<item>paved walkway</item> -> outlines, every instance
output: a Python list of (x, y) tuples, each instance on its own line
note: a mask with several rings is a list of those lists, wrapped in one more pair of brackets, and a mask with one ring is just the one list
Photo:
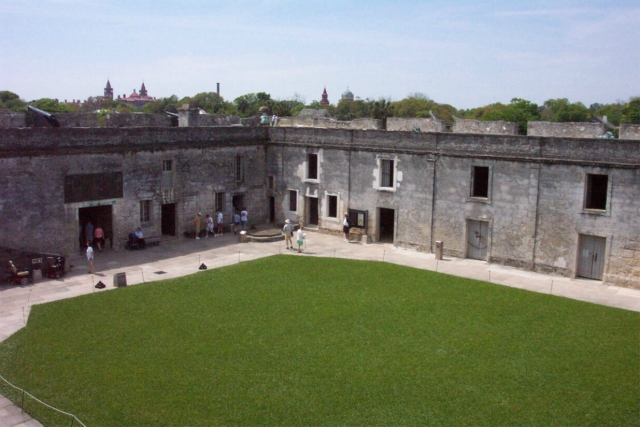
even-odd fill
[[(283, 241), (268, 243), (238, 243), (238, 236), (227, 234), (221, 237), (187, 241), (179, 240), (138, 251), (112, 251), (96, 252), (95, 261), (96, 275), (87, 275), (88, 267), (84, 254), (79, 253), (69, 259), (75, 267), (60, 280), (42, 279), (29, 286), (0, 285), (0, 342), (26, 325), (31, 306), (94, 292), (103, 292), (114, 289), (114, 274), (126, 272), (127, 285), (132, 285), (182, 276), (198, 272), (198, 267), (203, 263), (210, 269), (277, 254), (287, 254), (291, 256), (319, 256), (382, 261), (487, 281), (497, 284), (640, 312), (640, 290), (636, 290), (604, 285), (597, 281), (551, 276), (488, 263), (483, 261), (445, 257), (442, 261), (436, 260), (434, 254), (423, 253), (397, 248), (389, 244), (377, 244), (343, 243), (343, 239), (339, 236), (308, 232), (305, 252), (301, 254), (286, 249)], [(22, 413), (20, 409), (0, 395), (0, 427), (33, 427), (41, 424)], [(100, 290), (94, 287), (101, 280), (107, 288)]]

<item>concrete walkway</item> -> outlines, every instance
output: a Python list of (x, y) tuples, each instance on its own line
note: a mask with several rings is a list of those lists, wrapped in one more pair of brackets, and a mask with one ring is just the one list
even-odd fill
[[(125, 272), (128, 285), (178, 277), (199, 272), (198, 267), (203, 263), (210, 269), (278, 254), (287, 254), (291, 256), (318, 256), (381, 261), (487, 281), (497, 284), (640, 312), (640, 290), (636, 290), (604, 285), (597, 281), (551, 276), (488, 263), (483, 261), (447, 257), (439, 261), (431, 254), (396, 248), (389, 244), (376, 244), (344, 243), (340, 236), (308, 232), (305, 250), (303, 254), (285, 248), (284, 241), (268, 243), (238, 243), (238, 236), (227, 234), (221, 237), (187, 241), (178, 240), (138, 251), (111, 251), (95, 252), (95, 275), (87, 274), (88, 266), (83, 253), (79, 253), (69, 259), (75, 267), (60, 280), (42, 279), (28, 286), (0, 285), (0, 341), (4, 340), (26, 325), (31, 306), (90, 293), (104, 292), (114, 289), (114, 274)], [(25, 414), (8, 400), (0, 396), (0, 427), (32, 427), (42, 425)], [(107, 287), (100, 290), (94, 287), (101, 280)], [(75, 414), (82, 421), (81, 414)]]

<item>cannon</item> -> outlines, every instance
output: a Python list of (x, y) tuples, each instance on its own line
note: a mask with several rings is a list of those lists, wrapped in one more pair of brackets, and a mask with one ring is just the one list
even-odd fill
[(60, 124), (56, 117), (52, 114), (45, 111), (29, 105), (28, 110), (33, 112), (42, 117), (53, 127), (60, 127)]

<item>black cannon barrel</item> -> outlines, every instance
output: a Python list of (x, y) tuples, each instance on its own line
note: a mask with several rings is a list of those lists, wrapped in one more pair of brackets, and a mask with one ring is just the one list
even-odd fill
[(28, 105), (28, 110), (33, 112), (41, 116), (53, 127), (60, 127), (60, 124), (56, 117), (52, 114), (45, 111), (37, 108), (30, 105)]

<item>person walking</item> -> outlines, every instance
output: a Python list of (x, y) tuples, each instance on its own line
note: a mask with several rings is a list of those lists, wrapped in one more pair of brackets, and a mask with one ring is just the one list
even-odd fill
[(193, 221), (195, 226), (195, 239), (198, 240), (201, 238), (199, 237), (200, 231), (200, 226), (201, 216), (201, 212), (197, 212), (199, 213), (195, 216)]
[(94, 274), (94, 267), (93, 263), (94, 257), (94, 251), (89, 241), (87, 241), (87, 247), (86, 254), (89, 265), (90, 270), (87, 274)]
[(102, 247), (104, 244), (104, 232), (100, 225), (98, 223), (94, 231), (94, 240), (96, 243), (97, 247), (99, 251), (102, 251)]
[(239, 213), (236, 209), (233, 217), (234, 234), (238, 235), (237, 234), (241, 221), (241, 218)]
[(305, 234), (303, 231), (303, 227), (301, 224), (297, 232), (297, 237), (298, 253), (302, 253), (302, 247), (304, 242)]
[(215, 238), (214, 226), (214, 222), (212, 217), (208, 214), (206, 214), (206, 234), (205, 238), (208, 238), (210, 233), (212, 233), (214, 236)]
[(217, 215), (217, 232), (219, 236), (222, 236), (223, 234), (223, 214), (220, 210)]
[(248, 219), (248, 213), (245, 206), (243, 209), (240, 214), (241, 218), (241, 221), (243, 230), (245, 230), (247, 225)]
[(343, 226), (343, 230), (345, 237), (344, 243), (349, 243), (349, 237), (351, 225), (351, 222), (348, 213), (344, 214)]
[(285, 224), (283, 228), (283, 234), (285, 235), (286, 249), (294, 249), (293, 242), (292, 244), (293, 231), (293, 227), (290, 220), (286, 218), (285, 223)]

